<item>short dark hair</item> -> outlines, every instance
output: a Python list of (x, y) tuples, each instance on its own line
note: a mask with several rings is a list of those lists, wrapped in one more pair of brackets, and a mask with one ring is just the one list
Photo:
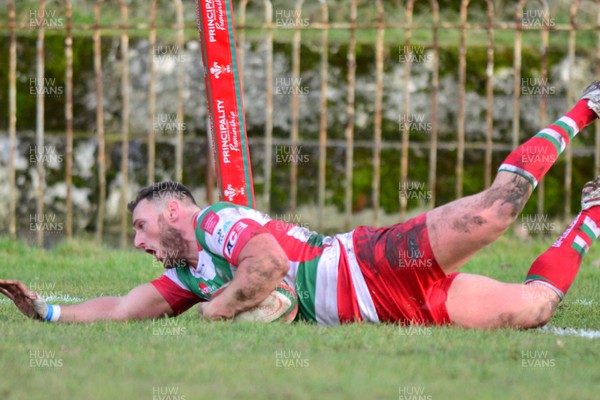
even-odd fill
[(162, 182), (158, 182), (143, 188), (138, 191), (136, 199), (130, 202), (127, 207), (130, 212), (132, 213), (141, 200), (145, 199), (149, 201), (166, 199), (167, 198), (172, 198), (181, 200), (188, 199), (195, 205), (197, 204), (190, 190), (185, 186), (177, 182), (167, 181)]

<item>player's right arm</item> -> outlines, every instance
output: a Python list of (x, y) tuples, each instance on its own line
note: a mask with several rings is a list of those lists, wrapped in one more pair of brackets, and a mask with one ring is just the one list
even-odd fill
[[(61, 305), (61, 312), (59, 322), (91, 322), (105, 320), (135, 320), (155, 318), (174, 315), (173, 309), (153, 284), (147, 283), (134, 288), (124, 296), (106, 297), (95, 298), (79, 304), (67, 305)], [(38, 296), (29, 290), (22, 282), (13, 280), (0, 280), (0, 292), (12, 300), (20, 311), (29, 318), (36, 319), (43, 319), (34, 307), (34, 301)]]
[(168, 303), (151, 283), (147, 283), (134, 288), (127, 295), (116, 297), (102, 297), (89, 300), (80, 304), (66, 305), (61, 306), (61, 314), (59, 322), (90, 322), (102, 320), (113, 320), (117, 321), (150, 319), (173, 315), (173, 311)]

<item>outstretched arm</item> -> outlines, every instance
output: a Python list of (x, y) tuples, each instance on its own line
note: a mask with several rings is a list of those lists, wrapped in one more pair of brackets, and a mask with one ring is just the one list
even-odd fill
[(155, 287), (150, 282), (133, 288), (129, 293), (124, 296), (116, 297), (103, 297), (92, 299), (80, 304), (60, 306), (62, 310), (60, 322), (91, 322), (101, 320), (136, 320), (156, 318), (166, 316), (172, 316), (173, 312), (167, 301), (163, 298)]
[[(62, 305), (59, 322), (90, 322), (104, 320), (136, 320), (154, 318), (174, 315), (173, 311), (167, 302), (152, 284), (147, 283), (132, 289), (127, 295), (118, 297), (102, 297), (89, 300), (80, 304)], [(34, 301), (38, 295), (32, 292), (21, 282), (13, 280), (0, 280), (0, 293), (4, 294), (11, 299), (23, 314), (32, 319), (43, 319), (34, 308)]]

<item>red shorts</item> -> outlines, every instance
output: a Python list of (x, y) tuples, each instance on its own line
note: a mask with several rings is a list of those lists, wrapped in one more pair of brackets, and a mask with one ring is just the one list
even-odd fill
[(443, 325), (451, 322), (445, 305), (448, 290), (458, 273), (446, 275), (435, 259), (430, 243), (426, 223), (426, 213), (406, 222), (383, 228), (367, 227), (363, 226), (356, 228), (353, 235), (354, 247), (359, 265), (374, 303), (380, 321), (407, 324)]

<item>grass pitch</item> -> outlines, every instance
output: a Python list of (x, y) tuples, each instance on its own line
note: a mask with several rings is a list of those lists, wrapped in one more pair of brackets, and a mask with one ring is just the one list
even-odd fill
[[(0, 399), (179, 399), (421, 399), (597, 399), (600, 388), (600, 339), (556, 335), (538, 330), (471, 331), (454, 328), (402, 327), (391, 325), (351, 325), (333, 328), (304, 324), (283, 325), (233, 324), (226, 322), (200, 322), (195, 316), (196, 308), (175, 319), (122, 323), (106, 322), (83, 325), (50, 324), (26, 320), (8, 301), (0, 300)], [(0, 277), (20, 280), (49, 297), (74, 301), (102, 295), (122, 295), (135, 286), (159, 276), (162, 271), (150, 256), (140, 252), (111, 250), (80, 241), (66, 242), (49, 251), (40, 251), (3, 238), (0, 243)], [(587, 256), (576, 281), (550, 324), (555, 327), (600, 331), (600, 248), (597, 244)], [(531, 263), (551, 242), (551, 238), (525, 241), (509, 236), (501, 239), (474, 258), (463, 270), (515, 282), (522, 280)]]

